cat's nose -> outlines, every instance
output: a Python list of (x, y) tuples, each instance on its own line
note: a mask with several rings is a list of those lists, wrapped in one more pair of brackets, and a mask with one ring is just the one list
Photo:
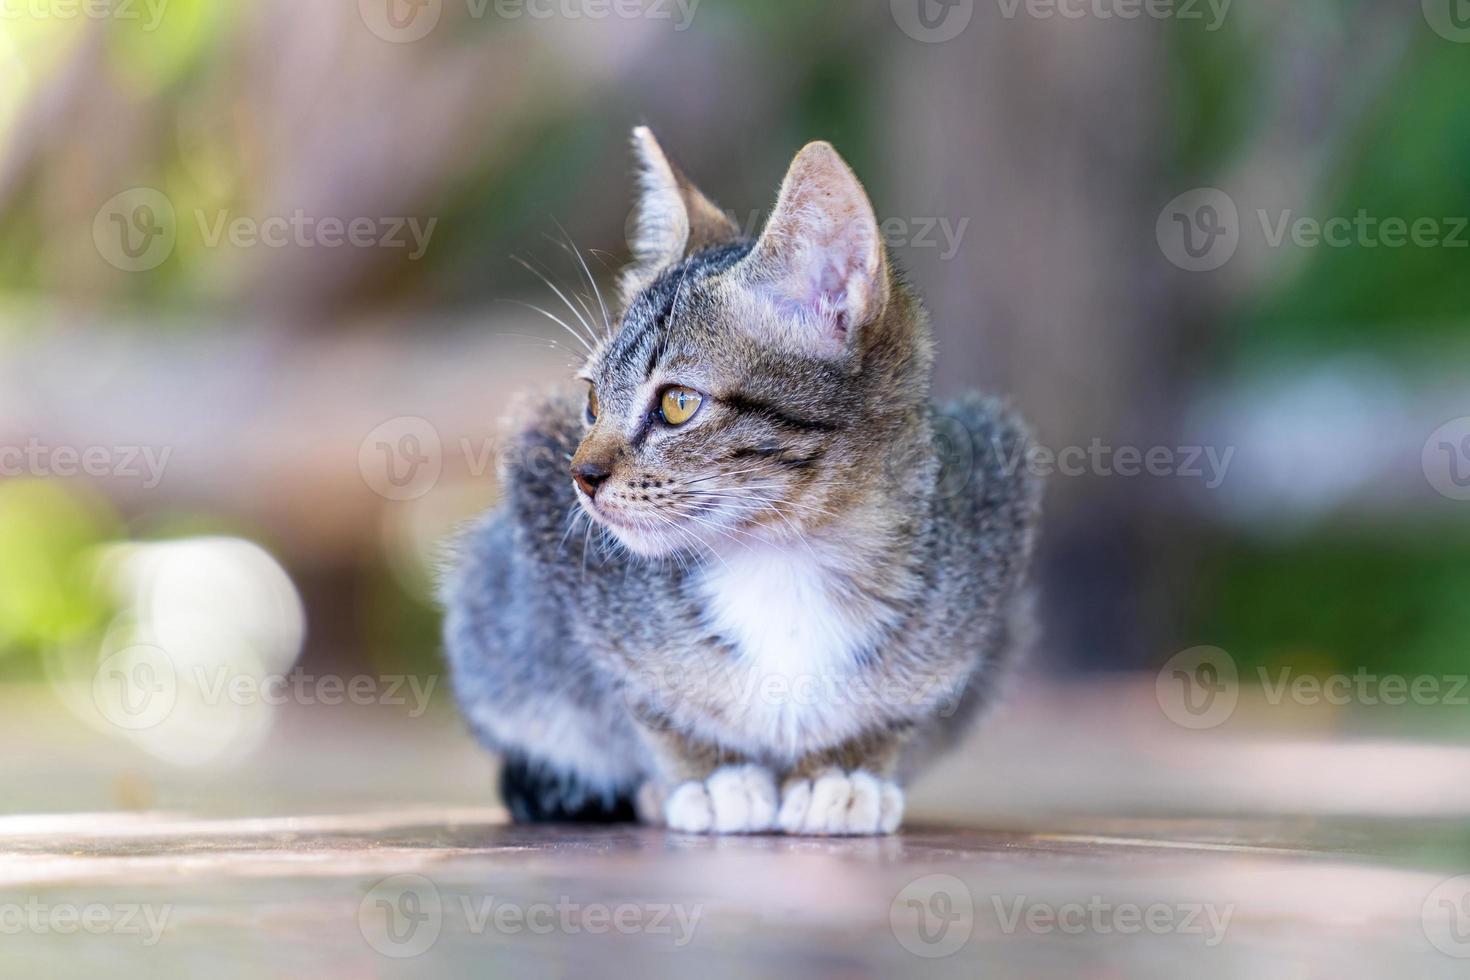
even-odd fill
[(574, 465), (571, 472), (574, 480), (577, 484), (588, 497), (595, 499), (598, 489), (607, 479), (610, 474), (609, 470), (597, 463), (588, 462)]

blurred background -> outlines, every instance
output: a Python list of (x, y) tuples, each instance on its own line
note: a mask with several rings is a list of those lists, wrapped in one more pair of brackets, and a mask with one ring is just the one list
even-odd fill
[(329, 0), (0, 0), (0, 723), (8, 813), (165, 808), (238, 814), (492, 800), (493, 768), (454, 716), (439, 654), (434, 586), (446, 536), (496, 500), (497, 420), (515, 392), (566, 383), (576, 343), (527, 303), (572, 318), (540, 274), (592, 310), (628, 252), (632, 125), (650, 123), (674, 158), (748, 230), (758, 231), (791, 156), (809, 139), (831, 139), (868, 184), (893, 253), (930, 304), (940, 347), (938, 394), (978, 387), (1009, 395), (1035, 427), (1049, 486), (1039, 568), (1047, 636), (1009, 707), (918, 791), (920, 812), (965, 821), (1052, 812), (1469, 813), (1470, 637), (1470, 229), (1470, 13), (1461, 0), (1293, 0), (1049, 3), (1038, 0)]

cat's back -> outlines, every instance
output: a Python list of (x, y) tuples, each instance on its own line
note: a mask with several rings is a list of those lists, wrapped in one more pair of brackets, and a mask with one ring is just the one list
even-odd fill
[(1018, 413), (1002, 400), (972, 394), (934, 406), (932, 418), (936, 449), (942, 463), (933, 504), (935, 545), (941, 552), (941, 563), (962, 588), (990, 593), (1013, 581), (1029, 559), (1040, 511), (1042, 483), (1027, 463), (1033, 437)]

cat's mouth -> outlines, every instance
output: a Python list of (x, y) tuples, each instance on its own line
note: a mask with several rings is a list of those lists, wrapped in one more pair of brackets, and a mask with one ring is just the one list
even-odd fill
[(659, 558), (693, 546), (697, 549), (705, 546), (699, 533), (701, 526), (709, 526), (708, 505), (699, 506), (698, 512), (707, 516), (691, 518), (684, 512), (626, 510), (618, 501), (604, 501), (601, 494), (594, 498), (579, 490), (577, 496), (582, 510), (596, 523), (606, 528), (631, 551), (644, 557)]
[(667, 534), (660, 533), (662, 523), (668, 523), (672, 528), (672, 522), (649, 519), (644, 519), (615, 510), (583, 495), (580, 500), (581, 506), (594, 522), (608, 529), (616, 539), (634, 553), (651, 558), (661, 557), (677, 550), (677, 542), (670, 539), (676, 536), (672, 530)]
[(584, 499), (583, 506), (593, 518), (615, 530), (637, 530), (637, 526), (631, 518), (613, 511), (592, 501)]

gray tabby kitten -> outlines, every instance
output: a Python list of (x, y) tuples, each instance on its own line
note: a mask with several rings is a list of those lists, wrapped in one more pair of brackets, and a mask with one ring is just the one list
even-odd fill
[(873, 209), (857, 177), (827, 142), (810, 144), (795, 158), (763, 236), (753, 243), (670, 163), (647, 128), (633, 133), (643, 175), (635, 261), (622, 277), (622, 309), (579, 373), (589, 388), (586, 405), (550, 398), (523, 410), (502, 473), (506, 502), (468, 535), (446, 594), (445, 635), (458, 701), (480, 739), (508, 757), (501, 788), (518, 820), (615, 819), (632, 816), (695, 833), (887, 834), (901, 823), (904, 780), (950, 742), (990, 697), (1024, 621), (1023, 581), (1038, 513), (1039, 487), (1015, 462), (1026, 447), (1023, 426), (996, 403), (972, 397), (938, 411), (927, 401), (933, 355), (927, 315), (890, 263)]

